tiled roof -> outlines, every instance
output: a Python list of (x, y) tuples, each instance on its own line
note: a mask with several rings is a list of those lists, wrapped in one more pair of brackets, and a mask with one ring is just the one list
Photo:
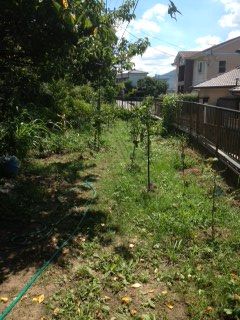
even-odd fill
[(182, 57), (184, 59), (188, 59), (195, 55), (196, 54), (200, 52), (198, 51), (179, 51), (172, 64), (172, 65), (176, 65), (177, 63), (178, 57)]
[(178, 54), (185, 59), (188, 58), (189, 58), (195, 54), (199, 52), (200, 51), (180, 51)]
[(236, 86), (236, 80), (237, 78), (240, 79), (240, 65), (239, 67), (234, 69), (230, 71), (220, 75), (207, 81), (201, 83), (195, 86), (193, 87), (197, 89), (200, 88), (219, 87), (231, 87)]

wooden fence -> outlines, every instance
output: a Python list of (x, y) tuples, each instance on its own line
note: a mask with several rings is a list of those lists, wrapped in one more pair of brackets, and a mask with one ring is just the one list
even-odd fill
[(209, 149), (213, 154), (230, 167), (238, 174), (240, 174), (240, 111), (214, 106), (192, 102), (187, 102), (179, 101), (175, 117), (175, 126), (181, 130), (188, 133), (193, 136), (203, 145)]

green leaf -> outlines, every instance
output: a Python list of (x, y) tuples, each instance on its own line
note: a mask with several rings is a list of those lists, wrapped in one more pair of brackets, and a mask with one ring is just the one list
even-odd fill
[(87, 29), (92, 27), (93, 26), (91, 20), (88, 18), (86, 18), (84, 22), (84, 27)]
[(232, 309), (224, 309), (224, 312), (228, 315), (232, 315), (233, 311)]
[(60, 11), (62, 8), (60, 4), (56, 1), (53, 0), (53, 4), (55, 8), (57, 11), (57, 12), (61, 12)]

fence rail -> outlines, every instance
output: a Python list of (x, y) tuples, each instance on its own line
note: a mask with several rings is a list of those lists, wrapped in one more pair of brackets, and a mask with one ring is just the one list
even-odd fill
[(202, 144), (206, 147), (216, 156), (220, 158), (223, 162), (229, 166), (238, 174), (240, 174), (240, 111), (192, 102), (178, 101), (178, 106), (175, 117), (175, 126), (181, 130), (186, 132), (193, 136)]
[[(175, 117), (175, 127), (189, 134), (198, 140), (197, 141), (210, 151), (213, 155), (217, 157), (225, 164), (240, 176), (240, 111), (200, 103), (185, 101), (178, 101)], [(141, 99), (132, 98), (131, 100), (117, 100), (118, 106), (132, 110), (134, 106), (138, 106), (142, 103)], [(155, 116), (162, 117), (162, 99), (155, 99), (152, 111)]]

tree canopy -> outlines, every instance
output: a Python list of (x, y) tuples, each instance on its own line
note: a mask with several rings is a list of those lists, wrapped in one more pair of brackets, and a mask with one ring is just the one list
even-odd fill
[(152, 96), (157, 97), (162, 94), (165, 94), (167, 91), (168, 85), (166, 81), (156, 79), (152, 77), (147, 77), (143, 79), (138, 80), (137, 87), (138, 95), (141, 96), (145, 97), (146, 96)]
[(114, 82), (118, 68), (129, 68), (131, 58), (137, 54), (142, 54), (149, 44), (148, 39), (141, 39), (131, 44), (125, 38), (117, 39), (116, 30), (117, 25), (134, 18), (132, 11), (136, 1), (128, 0), (116, 10), (110, 11), (105, 9), (103, 2), (92, 0), (51, 0), (31, 0), (10, 0), (2, 3), (0, 14), (0, 41), (1, 49), (0, 53), (1, 75), (0, 83), (1, 97), (0, 105), (2, 116), (30, 103), (35, 103), (42, 83), (63, 78), (67, 78), (75, 84), (85, 84), (90, 81), (95, 85), (100, 75), (102, 84)]

